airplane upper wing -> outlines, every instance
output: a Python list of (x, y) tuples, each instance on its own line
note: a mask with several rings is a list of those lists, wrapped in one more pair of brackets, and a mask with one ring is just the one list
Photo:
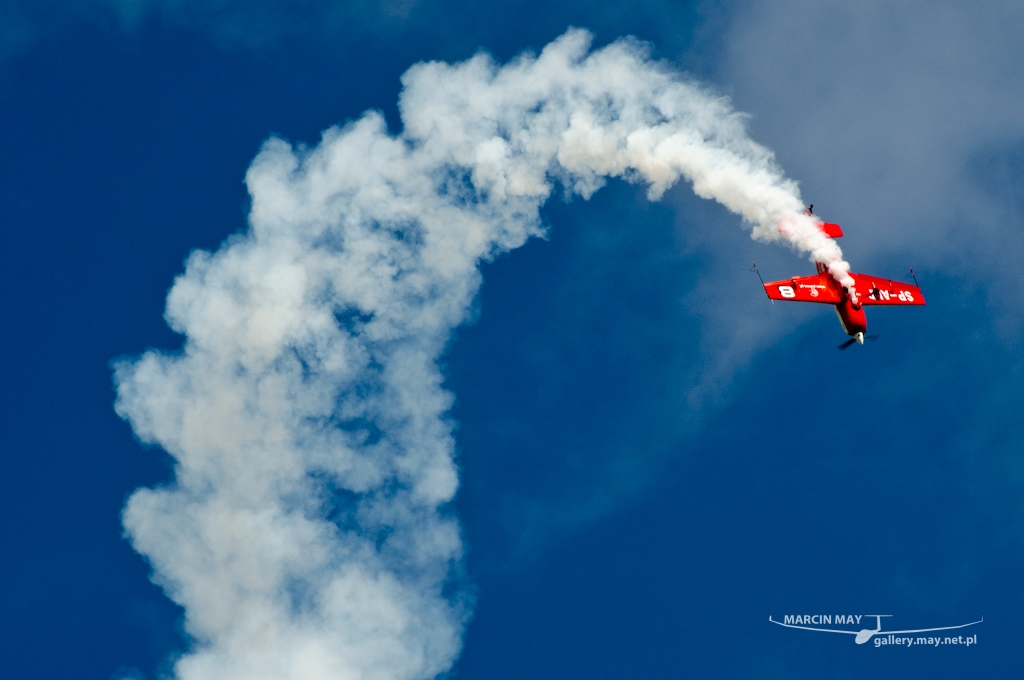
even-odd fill
[(835, 304), (840, 302), (840, 297), (830, 276), (826, 274), (817, 274), (812, 276), (794, 277), (789, 279), (765, 283), (764, 287), (769, 298), (775, 300), (802, 301)]
[(862, 274), (851, 273), (862, 305), (925, 305), (925, 299), (918, 286)]

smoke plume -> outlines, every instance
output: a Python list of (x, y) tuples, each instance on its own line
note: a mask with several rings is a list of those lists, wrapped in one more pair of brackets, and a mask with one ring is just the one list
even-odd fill
[(837, 246), (804, 214), (796, 184), (783, 176), (770, 151), (747, 138), (743, 119), (724, 99), (648, 58), (643, 44), (623, 39), (591, 54), (589, 33), (572, 29), (535, 56), (525, 55), (500, 68), (484, 53), (460, 64), (419, 63), (402, 76), (401, 134), (391, 135), (378, 112), (326, 131), (316, 148), (293, 147), (278, 138), (266, 142), (245, 176), (252, 199), (248, 233), (230, 238), (214, 253), (195, 251), (167, 297), (166, 321), (186, 338), (181, 353), (150, 352), (116, 366), (117, 410), (142, 440), (160, 445), (176, 459), (174, 482), (154, 489), (139, 489), (129, 498), (122, 520), (133, 545), (152, 564), (153, 578), (183, 609), (192, 647), (173, 666), (181, 680), (431, 678), (452, 667), (472, 605), (461, 581), (463, 542), (449, 505), (458, 487), (450, 406), (437, 362), (481, 284), (478, 264), (543, 233), (538, 211), (555, 189), (588, 198), (612, 176), (647, 185), (654, 201), (682, 177), (703, 197), (715, 199), (752, 224), (755, 238), (785, 241), (843, 276), (847, 269)]

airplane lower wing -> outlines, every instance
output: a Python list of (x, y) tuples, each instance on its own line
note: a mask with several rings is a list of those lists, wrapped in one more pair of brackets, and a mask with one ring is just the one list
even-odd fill
[(851, 273), (862, 305), (925, 305), (925, 299), (918, 286), (867, 275), (863, 274)]
[(764, 287), (769, 298), (775, 300), (797, 301), (836, 304), (840, 302), (840, 297), (830, 276), (826, 274), (818, 274), (810, 276), (794, 277), (789, 279), (765, 283)]

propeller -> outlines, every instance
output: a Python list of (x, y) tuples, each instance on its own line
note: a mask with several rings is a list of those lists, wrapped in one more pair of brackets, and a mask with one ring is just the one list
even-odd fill
[[(838, 350), (844, 351), (856, 342), (856, 338), (851, 338), (838, 346)], [(865, 336), (865, 339), (873, 341), (878, 340), (880, 336), (879, 334), (872, 334), (874, 335)]]

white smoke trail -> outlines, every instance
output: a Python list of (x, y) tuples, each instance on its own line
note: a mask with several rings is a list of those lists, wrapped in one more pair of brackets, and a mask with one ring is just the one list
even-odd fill
[(462, 552), (459, 526), (446, 507), (458, 488), (449, 407), (437, 361), (480, 285), (479, 263), (542, 233), (538, 211), (557, 183), (587, 198), (611, 176), (649, 183), (652, 200), (684, 176), (701, 196), (716, 199), (754, 224), (755, 237), (788, 241), (842, 272), (841, 252), (805, 217), (795, 183), (785, 179), (769, 151), (747, 139), (742, 118), (723, 100), (647, 58), (643, 45), (625, 39), (588, 55), (590, 34), (572, 29), (541, 52), (499, 68), (485, 54), (456, 65), (420, 63), (403, 76), (402, 134), (390, 136), (379, 113), (326, 132), (317, 148), (296, 150), (277, 138), (267, 141), (246, 175), (252, 201), (249, 233), (229, 239), (216, 253), (194, 252), (168, 296), (166, 319), (187, 338), (181, 354), (151, 352), (116, 367), (117, 409), (142, 440), (162, 445), (176, 460), (174, 483), (135, 491), (124, 510), (124, 525), (136, 549), (150, 559), (155, 581), (183, 608), (194, 647), (174, 664), (181, 680), (323, 678), (404, 679), (433, 677), (451, 667), (470, 608), (459, 586)]

